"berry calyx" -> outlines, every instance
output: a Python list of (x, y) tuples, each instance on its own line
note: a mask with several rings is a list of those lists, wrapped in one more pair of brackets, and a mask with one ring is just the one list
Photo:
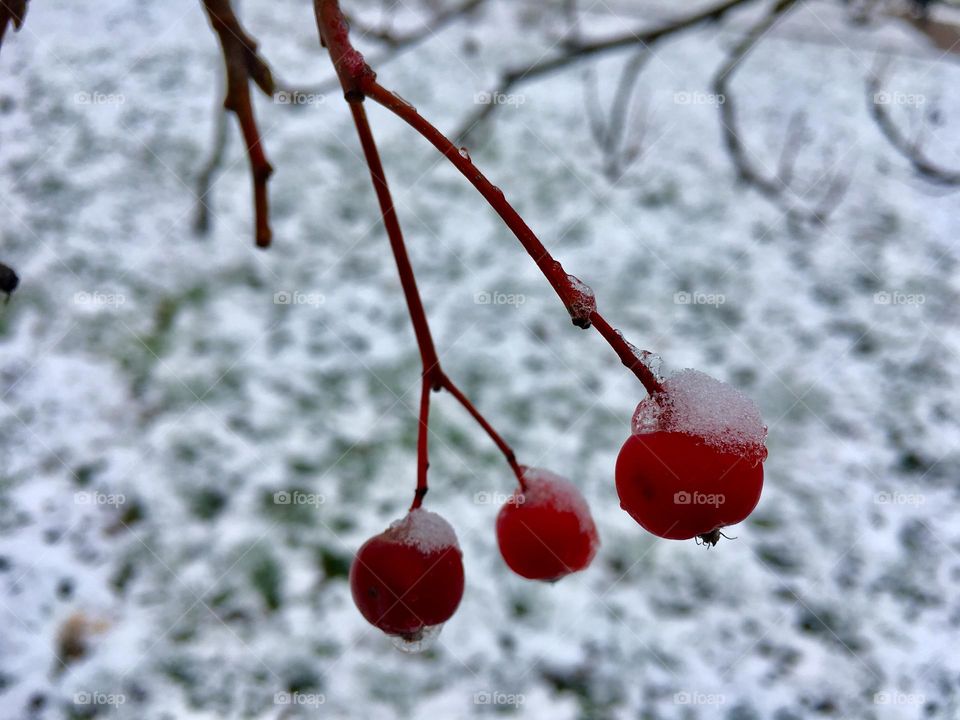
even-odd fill
[(500, 552), (508, 566), (516, 573), (525, 578), (552, 582), (589, 566), (600, 545), (598, 534), (587, 504), (579, 490), (570, 482), (550, 472), (537, 469), (523, 468), (524, 486), (512, 494), (498, 514), (496, 528)]
[(621, 448), (616, 465), (616, 485), (622, 508), (651, 533), (669, 539), (697, 538), (712, 546), (719, 540), (721, 528), (741, 522), (753, 511), (759, 501), (763, 484), (764, 440), (766, 431), (755, 404), (732, 387), (696, 371), (686, 370), (666, 379), (663, 390), (641, 402), (634, 417), (633, 432)]
[(369, 539), (357, 552), (350, 570), (350, 584), (354, 602), (366, 620), (384, 632), (411, 642), (420, 640), (426, 630), (443, 623), (453, 615), (461, 600), (464, 588), (464, 574), (461, 553), (454, 530), (446, 520), (434, 513), (418, 508), (392, 524), (383, 532)]

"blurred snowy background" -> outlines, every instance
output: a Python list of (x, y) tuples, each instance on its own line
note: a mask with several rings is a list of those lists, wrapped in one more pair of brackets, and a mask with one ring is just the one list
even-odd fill
[[(643, 390), (598, 336), (577, 329), (521, 248), (468, 184), (422, 140), (378, 107), (369, 108), (445, 367), (529, 463), (572, 478), (590, 502), (604, 544), (592, 568), (552, 586), (524, 581), (507, 570), (495, 548), (495, 501), (512, 490), (511, 475), (496, 450), (448, 395), (434, 399), (430, 507), (454, 523), (464, 552), (468, 584), (462, 605), (429, 653), (405, 656), (361, 619), (345, 582), (352, 551), (407, 508), (414, 486), (418, 354), (349, 114), (335, 92), (294, 107), (257, 96), (257, 109), (271, 162), (275, 247), (254, 250), (248, 166), (232, 117), (222, 168), (209, 193), (211, 232), (193, 234), (197, 178), (213, 145), (221, 59), (199, 1), (34, 0), (22, 31), (6, 35), (0, 66), (0, 259), (21, 273), (21, 287), (0, 313), (0, 718), (467, 718), (799, 720), (803, 718), (960, 718), (960, 412), (957, 309), (960, 197), (919, 178), (872, 121), (865, 84), (881, 55), (892, 57), (886, 80), (891, 117), (939, 164), (960, 169), (960, 72), (955, 59), (901, 19), (856, 23), (843, 2), (804, 2), (773, 29), (731, 78), (742, 138), (759, 169), (776, 169), (791, 119), (803, 112), (807, 129), (793, 183), (816, 196), (838, 172), (850, 185), (826, 223), (791, 220), (785, 212), (795, 194), (772, 200), (737, 182), (710, 80), (761, 15), (763, 1), (658, 44), (639, 77), (624, 137), (642, 150), (622, 173), (611, 173), (589, 127), (587, 102), (608, 107), (629, 49), (518, 86), (468, 144), (471, 153), (568, 269), (594, 286), (602, 311), (637, 345), (661, 353), (667, 370), (692, 366), (734, 384), (756, 399), (769, 425), (765, 491), (757, 511), (714, 550), (651, 537), (618, 508), (612, 466)], [(489, 0), (413, 48), (377, 65), (381, 80), (450, 132), (475, 110), (502, 68), (553, 54), (568, 25), (567, 4)], [(308, 1), (243, 0), (240, 16), (283, 81), (308, 87), (331, 77)], [(583, 1), (578, 14), (588, 38), (658, 25), (706, 3)], [(360, 22), (415, 31), (438, 3), (344, 0)], [(301, 493), (313, 503), (277, 503), (277, 492)], [(358, 44), (373, 58), (388, 48), (369, 37)]]

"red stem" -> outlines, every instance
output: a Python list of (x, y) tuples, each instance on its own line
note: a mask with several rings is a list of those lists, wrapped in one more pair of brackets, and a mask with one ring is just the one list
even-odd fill
[[(570, 277), (553, 257), (496, 186), (492, 184), (464, 153), (417, 112), (414, 107), (377, 83), (374, 75), (367, 74), (359, 78), (360, 86), (365, 94), (405, 121), (439, 150), (477, 189), (504, 221), (536, 263), (569, 310), (578, 300), (577, 289), (571, 282)], [(636, 353), (635, 349), (594, 309), (589, 314), (583, 327), (592, 324), (617, 353), (621, 360), (638, 378), (651, 396), (663, 390), (657, 377)]]
[(427, 471), (429, 466), (428, 450), (429, 417), (431, 386), (426, 373), (422, 379), (422, 386), (419, 416), (417, 455), (418, 462), (417, 483), (413, 502), (410, 507), (410, 512), (420, 507), (423, 499), (428, 491)]
[[(423, 383), (419, 417), (417, 487), (411, 510), (419, 507), (428, 490), (427, 471), (429, 465), (428, 444), (430, 390), (446, 389), (459, 401), (486, 432), (501, 451), (523, 487), (522, 471), (511, 448), (442, 370), (419, 292), (376, 143), (360, 97), (351, 96), (349, 79), (343, 82), (348, 101), (374, 187), (398, 271), (421, 356), (423, 372)], [(327, 3), (317, 0), (317, 16), (322, 38), (330, 49), (338, 72), (342, 78), (346, 71), (339, 59), (347, 53), (339, 43), (346, 38), (340, 35), (341, 26), (320, 11)], [(324, 34), (324, 26), (336, 29), (336, 40), (332, 40)], [(361, 67), (368, 69), (360, 58)]]
[(471, 415), (474, 419), (487, 433), (504, 455), (515, 475), (522, 490), (526, 489), (522, 468), (517, 462), (514, 451), (502, 438), (462, 392), (447, 376), (443, 375), (442, 380), (443, 386)]
[(265, 248), (271, 244), (272, 236), (272, 231), (269, 224), (269, 204), (267, 186), (267, 181), (273, 171), (265, 155), (256, 122), (251, 109), (247, 111), (240, 110), (236, 111), (247, 148), (253, 179), (255, 215), (256, 223), (256, 243), (258, 247)]
[(368, 165), (397, 267), (421, 356), (423, 371), (423, 395), (421, 400), (418, 439), (418, 482), (412, 509), (419, 507), (427, 491), (428, 445), (429, 390), (445, 389), (457, 399), (486, 432), (504, 455), (523, 489), (524, 485), (522, 473), (512, 449), (442, 370), (407, 251), (378, 150), (362, 102), (350, 102), (350, 106), (366, 161)]
[(383, 219), (395, 259), (422, 360), (424, 376), (432, 388), (437, 389), (441, 386), (440, 377), (442, 373), (426, 316), (406, 249), (404, 240), (378, 151), (362, 102), (349, 102), (350, 107), (380, 206)]

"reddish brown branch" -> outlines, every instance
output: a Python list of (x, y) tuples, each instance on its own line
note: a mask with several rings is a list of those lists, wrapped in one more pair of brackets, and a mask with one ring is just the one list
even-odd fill
[(407, 251), (392, 198), (372, 132), (362, 102), (351, 102), (350, 106), (391, 245), (421, 356), (423, 377), (423, 394), (420, 407), (418, 443), (418, 482), (412, 510), (418, 507), (427, 491), (428, 446), (427, 441), (430, 390), (445, 389), (459, 401), (491, 438), (504, 455), (523, 487), (522, 474), (512, 449), (442, 370)]
[(515, 453), (457, 386), (446, 375), (442, 375), (443, 388), (449, 392), (469, 413), (484, 430), (501, 451), (515, 474), (522, 490), (526, 487), (521, 466), (517, 462)]
[(251, 80), (266, 94), (272, 97), (276, 88), (268, 65), (258, 54), (256, 41), (244, 31), (231, 6), (230, 0), (202, 0), (212, 26), (220, 41), (226, 70), (227, 86), (224, 107), (236, 115), (247, 147), (253, 182), (256, 223), (256, 244), (260, 247), (269, 247), (272, 236), (269, 220), (267, 182), (273, 170), (266, 157), (253, 109), (250, 88)]
[(423, 373), (418, 436), (418, 482), (412, 509), (419, 507), (427, 490), (429, 396), (431, 390), (446, 389), (463, 405), (503, 453), (523, 487), (522, 474), (513, 451), (455, 384), (443, 373), (416, 282), (378, 150), (362, 102), (351, 102), (350, 106), (391, 245), (421, 356)]
[(441, 386), (440, 377), (441, 373), (439, 361), (407, 251), (378, 151), (362, 103), (352, 102), (350, 107), (361, 144), (381, 210), (382, 216), (392, 249), (420, 351), (424, 376), (436, 390)]
[(413, 501), (410, 508), (411, 511), (420, 507), (424, 497), (428, 491), (428, 479), (427, 475), (429, 466), (428, 447), (429, 421), (430, 398), (432, 389), (429, 378), (425, 373), (422, 379), (421, 398), (418, 419), (417, 464), (417, 483)]
[(8, 25), (12, 22), (15, 30), (19, 30), (23, 24), (27, 9), (28, 0), (0, 0), (0, 47), (1, 47)]
[(490, 437), (501, 451), (523, 487), (522, 471), (511, 448), (461, 391), (442, 371), (406, 247), (377, 147), (362, 103), (363, 93), (357, 95), (359, 84), (365, 78), (373, 81), (375, 77), (360, 55), (350, 45), (337, 3), (318, 0), (315, 6), (318, 25), (322, 41), (330, 50), (334, 65), (348, 101), (374, 187), (397, 267), (421, 356), (423, 371), (421, 399), (419, 415), (417, 487), (411, 509), (419, 508), (427, 491), (429, 412), (431, 390), (445, 389), (458, 400)]
[(362, 88), (366, 95), (393, 112), (410, 125), (441, 152), (475, 187), (504, 221), (539, 267), (569, 311), (576, 325), (584, 327), (594, 326), (617, 353), (621, 360), (638, 378), (651, 395), (662, 390), (659, 380), (629, 343), (603, 319), (594, 307), (585, 306), (582, 288), (578, 286), (578, 281), (564, 270), (503, 195), (472, 162), (467, 154), (463, 152), (416, 111), (414, 107), (378, 84), (373, 76), (363, 81)]
[(344, 92), (345, 99), (349, 102), (361, 102), (364, 96), (359, 84), (363, 78), (375, 78), (375, 74), (365, 61), (361, 53), (352, 47), (349, 37), (349, 28), (337, 1), (315, 0), (315, 13), (322, 44), (327, 48)]

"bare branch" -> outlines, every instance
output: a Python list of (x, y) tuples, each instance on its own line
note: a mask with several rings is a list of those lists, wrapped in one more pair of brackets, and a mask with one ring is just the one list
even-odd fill
[(251, 79), (266, 95), (273, 97), (275, 86), (270, 68), (257, 52), (257, 43), (244, 31), (231, 6), (230, 0), (202, 0), (213, 28), (220, 40), (226, 71), (227, 85), (224, 107), (236, 115), (247, 146), (253, 180), (256, 221), (256, 244), (260, 247), (268, 247), (271, 241), (272, 234), (269, 224), (267, 182), (273, 170), (265, 155), (253, 109), (250, 90)]
[(0, 0), (0, 46), (1, 46), (9, 23), (12, 22), (15, 30), (19, 30), (23, 24), (27, 9), (28, 0)]
[(588, 73), (585, 100), (591, 134), (598, 145), (604, 158), (604, 173), (611, 182), (617, 182), (632, 163), (640, 155), (639, 138), (628, 148), (624, 148), (627, 120), (631, 113), (631, 103), (638, 78), (651, 53), (645, 48), (629, 58), (622, 69), (610, 106), (607, 118), (603, 117), (597, 90), (596, 76), (592, 71)]
[[(673, 21), (653, 29), (633, 31), (599, 41), (582, 43), (572, 40), (564, 45), (564, 53), (523, 66), (518, 66), (503, 71), (494, 91), (490, 93), (491, 97), (507, 94), (518, 85), (564, 69), (572, 64), (609, 52), (635, 46), (648, 48), (660, 40), (693, 28), (704, 23), (719, 21), (730, 11), (739, 6), (748, 4), (756, 0), (725, 0), (717, 5)], [(495, 111), (497, 103), (492, 102), (482, 105), (464, 121), (455, 136), (461, 143)]]
[(933, 45), (946, 54), (953, 54), (960, 55), (960, 28), (956, 25), (931, 19), (925, 15), (918, 15), (907, 12), (893, 13), (893, 16), (911, 25), (914, 29), (927, 36)]
[(837, 207), (850, 182), (850, 174), (836, 171), (827, 183), (827, 193), (818, 203), (812, 204), (806, 200), (807, 193), (798, 192), (792, 186), (796, 157), (802, 147), (809, 142), (801, 118), (795, 115), (791, 118), (776, 174), (770, 175), (755, 166), (742, 139), (742, 130), (737, 123), (737, 106), (729, 86), (731, 78), (770, 29), (774, 27), (785, 14), (800, 4), (801, 0), (777, 0), (766, 13), (734, 47), (728, 58), (715, 75), (712, 84), (714, 94), (722, 100), (719, 105), (724, 143), (741, 181), (749, 184), (770, 200), (786, 210), (791, 219), (823, 222), (828, 214)]
[(210, 195), (214, 177), (219, 171), (223, 163), (229, 139), (227, 117), (227, 111), (221, 107), (217, 107), (215, 122), (214, 140), (209, 157), (197, 176), (196, 187), (197, 206), (195, 212), (193, 227), (194, 233), (200, 236), (208, 235), (211, 225), (211, 213), (210, 206), (212, 202)]
[(806, 125), (806, 117), (804, 111), (797, 111), (792, 115), (787, 127), (786, 135), (778, 165), (777, 175), (783, 185), (789, 186), (792, 181), (797, 159), (802, 149), (810, 140), (809, 131)]
[[(372, 36), (387, 45), (388, 49), (378, 55), (371, 54), (371, 64), (378, 67), (394, 59), (403, 53), (431, 37), (451, 23), (469, 14), (481, 6), (487, 0), (464, 0), (460, 4), (438, 12), (425, 22), (420, 28), (401, 35), (390, 34), (390, 39), (384, 38), (384, 31), (373, 32)], [(298, 87), (277, 81), (277, 91), (291, 95), (325, 95), (341, 87), (336, 76), (313, 85)], [(365, 34), (361, 29), (361, 37)], [(290, 107), (297, 107), (292, 103)]]
[(940, 186), (949, 187), (960, 186), (960, 170), (953, 170), (940, 166), (925, 155), (919, 138), (912, 140), (899, 128), (889, 112), (889, 104), (880, 101), (884, 96), (883, 88), (887, 62), (882, 61), (866, 82), (868, 108), (876, 124), (892, 147), (910, 162), (916, 172), (927, 181)]

